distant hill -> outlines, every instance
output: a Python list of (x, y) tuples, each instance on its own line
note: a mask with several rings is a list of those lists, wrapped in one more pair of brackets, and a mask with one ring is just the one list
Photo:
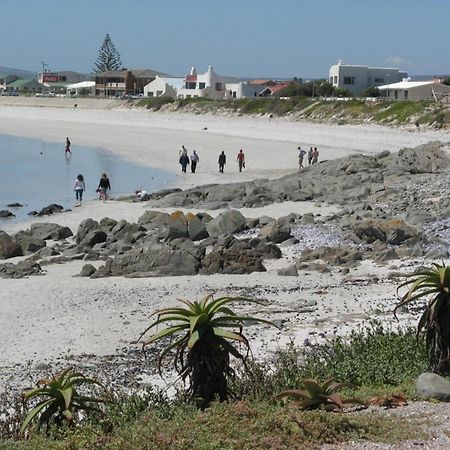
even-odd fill
[(22, 78), (27, 79), (32, 79), (36, 77), (38, 72), (34, 72), (20, 69), (11, 68), (2, 66), (0, 66), (0, 73), (4, 75), (16, 75)]

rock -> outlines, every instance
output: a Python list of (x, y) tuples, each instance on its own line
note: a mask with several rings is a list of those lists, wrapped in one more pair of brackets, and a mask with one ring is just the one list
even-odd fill
[(298, 276), (298, 272), (296, 266), (293, 264), (285, 268), (283, 268), (278, 270), (277, 273), (280, 276)]
[(15, 241), (20, 245), (24, 253), (29, 252), (34, 253), (43, 248), (47, 246), (45, 240), (36, 238), (34, 236), (23, 233), (19, 233), (14, 236)]
[(277, 220), (271, 224), (269, 224), (260, 229), (259, 237), (264, 238), (265, 236), (268, 240), (277, 244), (285, 241), (291, 237), (291, 229), (289, 225), (285, 224), (280, 224)]
[[(189, 252), (172, 248), (168, 243), (164, 243), (149, 240), (142, 245), (134, 248), (120, 255), (115, 256), (110, 265), (110, 274), (114, 276), (120, 275), (133, 276), (163, 276), (186, 275), (193, 275), (197, 274), (200, 263), (197, 258)], [(93, 275), (97, 276), (97, 272)]]
[(187, 233), (189, 238), (193, 241), (203, 240), (209, 236), (209, 235), (206, 229), (206, 222), (202, 221), (197, 215), (190, 213), (186, 214), (187, 228)]
[(63, 227), (55, 223), (35, 223), (30, 226), (30, 232), (33, 238), (45, 240), (52, 239), (57, 240), (64, 239), (67, 237), (72, 236), (71, 230), (67, 227)]
[(96, 229), (89, 232), (80, 243), (81, 248), (82, 247), (86, 246), (91, 248), (95, 245), (99, 243), (106, 242), (107, 238), (107, 234), (103, 231), (98, 229)]
[(151, 211), (147, 211), (138, 219), (138, 223), (145, 226), (149, 224), (158, 225), (156, 226), (166, 225), (168, 224), (170, 216), (168, 213), (157, 211), (149, 210)]
[(64, 208), (60, 205), (56, 204), (51, 204), (46, 207), (42, 208), (41, 211), (38, 212), (37, 216), (51, 215), (53, 214), (62, 212)]
[(60, 253), (53, 248), (51, 247), (44, 247), (37, 251), (36, 254), (37, 255), (43, 258), (59, 255)]
[(15, 214), (7, 210), (0, 210), (0, 218), (10, 218), (15, 217)]
[(450, 401), (450, 381), (438, 375), (433, 373), (425, 372), (419, 376), (416, 380), (416, 386), (417, 394), (421, 397), (427, 399), (435, 399), (446, 402)]
[(90, 218), (84, 220), (80, 223), (76, 236), (76, 243), (79, 244), (83, 241), (89, 232), (99, 228), (99, 226), (98, 222)]
[(16, 264), (7, 263), (5, 264), (0, 264), (0, 277), (5, 278), (21, 278), (32, 275), (38, 275), (42, 274), (42, 268), (37, 262), (33, 261), (27, 259)]
[(80, 272), (79, 276), (84, 277), (89, 277), (96, 272), (96, 268), (91, 264), (84, 264)]
[(23, 207), (23, 205), (19, 203), (15, 202), (16, 203), (12, 203), (5, 205), (8, 207), (16, 208)]
[(246, 221), (243, 215), (239, 211), (233, 210), (229, 210), (231, 211), (226, 211), (220, 214), (214, 219), (207, 223), (206, 229), (210, 236), (227, 235), (240, 232), (244, 229), (246, 225)]
[(169, 219), (167, 225), (166, 238), (170, 239), (181, 238), (187, 237), (188, 233), (188, 225), (186, 217), (182, 211), (176, 211), (169, 215)]
[(0, 259), (6, 259), (14, 257), (23, 255), (23, 251), (19, 244), (12, 239), (11, 236), (4, 232), (0, 230)]
[(38, 212), (34, 210), (32, 212), (31, 210), (28, 214), (28, 215), (33, 216), (39, 215), (38, 214)]
[(112, 231), (113, 228), (117, 225), (117, 221), (113, 219), (107, 217), (103, 217), (99, 223), (99, 225), (102, 229), (108, 233)]
[(378, 225), (379, 229), (383, 232), (386, 237), (387, 242), (393, 245), (399, 245), (407, 240), (417, 236), (418, 232), (412, 227), (406, 224), (403, 220), (399, 219), (393, 219), (388, 221), (380, 222)]
[(311, 213), (307, 213), (302, 215), (301, 222), (303, 224), (314, 224), (314, 215)]

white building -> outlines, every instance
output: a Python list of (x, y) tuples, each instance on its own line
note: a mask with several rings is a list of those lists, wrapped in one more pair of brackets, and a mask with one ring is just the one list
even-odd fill
[(400, 82), (407, 77), (407, 73), (394, 68), (380, 68), (357, 65), (351, 65), (345, 64), (339, 61), (338, 64), (331, 66), (329, 72), (329, 81), (334, 87), (346, 89), (351, 92), (354, 96), (360, 96), (362, 92), (371, 87), (377, 87), (388, 84)]
[(95, 81), (83, 81), (81, 82), (67, 85), (66, 88), (66, 94), (69, 96), (74, 96), (85, 95), (94, 96), (95, 94)]
[(227, 92), (226, 83), (238, 83), (239, 81), (238, 77), (222, 76), (215, 73), (212, 66), (209, 66), (207, 71), (203, 74), (197, 74), (196, 69), (192, 67), (190, 74), (185, 77), (183, 85), (180, 89), (177, 90), (178, 98), (182, 98), (205, 97), (213, 99), (217, 99), (224, 98)]
[(177, 98), (178, 94), (177, 91), (183, 87), (185, 79), (180, 77), (181, 78), (177, 78), (161, 77), (157, 76), (154, 80), (145, 86), (144, 87), (144, 97), (168, 97)]
[(239, 82), (235, 83), (225, 83), (226, 91), (224, 96), (226, 99), (239, 98), (254, 98), (259, 96), (261, 92), (265, 87), (260, 85), (255, 84), (251, 84), (248, 82)]
[(439, 83), (439, 81), (410, 81), (407, 79), (402, 81), (377, 87), (382, 92), (382, 96), (385, 97), (396, 100), (439, 100), (444, 99), (448, 100), (450, 96), (450, 86)]

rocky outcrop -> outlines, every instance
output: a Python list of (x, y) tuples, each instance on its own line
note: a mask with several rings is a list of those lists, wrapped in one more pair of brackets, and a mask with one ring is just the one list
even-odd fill
[(10, 235), (0, 230), (0, 259), (6, 259), (14, 257), (23, 255), (23, 251), (20, 245), (12, 239)]
[(38, 275), (42, 274), (42, 269), (40, 265), (36, 262), (29, 260), (24, 260), (16, 264), (12, 264), (8, 263), (4, 264), (0, 264), (0, 278), (23, 278), (32, 275)]
[(238, 211), (234, 210), (229, 210), (231, 211), (226, 211), (220, 214), (214, 219), (207, 223), (206, 228), (207, 231), (210, 236), (215, 236), (226, 235), (241, 232), (246, 226), (246, 221), (244, 216)]

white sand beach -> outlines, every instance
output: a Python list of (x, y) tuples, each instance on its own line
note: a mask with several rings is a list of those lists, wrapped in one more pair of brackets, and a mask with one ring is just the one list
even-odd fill
[[(219, 295), (253, 292), (259, 297), (270, 301), (271, 305), (262, 315), (274, 319), (289, 319), (287, 327), (282, 333), (263, 327), (252, 333), (258, 354), (267, 347), (272, 351), (292, 338), (299, 344), (320, 334), (326, 335), (343, 332), (369, 318), (372, 310), (376, 309), (389, 321), (395, 300), (395, 283), (383, 277), (387, 269), (366, 263), (351, 272), (353, 279), (370, 274), (379, 276), (380, 281), (370, 285), (365, 279), (358, 285), (347, 286), (347, 274), (314, 272), (295, 277), (279, 277), (275, 270), (290, 263), (292, 255), (286, 252), (285, 258), (267, 265), (268, 272), (248, 275), (224, 275), (169, 277), (136, 279), (118, 278), (93, 279), (76, 277), (85, 261), (45, 266), (46, 274), (25, 279), (0, 279), (0, 339), (2, 346), (0, 357), (0, 389), (12, 378), (19, 365), (50, 363), (75, 355), (113, 355), (117, 350), (132, 344), (149, 322), (150, 315), (159, 307), (173, 303), (180, 297), (196, 299), (214, 291)], [(58, 108), (55, 100), (49, 107), (14, 106), (0, 104), (0, 133), (42, 139), (63, 144), (66, 136), (70, 136), (75, 159), (77, 144), (103, 148), (138, 164), (178, 172), (176, 187), (189, 187), (202, 184), (225, 183), (261, 178), (274, 178), (297, 171), (297, 146), (317, 145), (321, 159), (331, 159), (354, 153), (376, 153), (386, 150), (394, 151), (407, 146), (413, 146), (433, 140), (450, 141), (449, 133), (367, 125), (361, 126), (335, 126), (266, 118), (205, 116), (176, 113), (152, 113), (144, 110), (84, 108), (81, 103), (78, 108)], [(88, 217), (98, 220), (104, 217), (134, 221), (145, 211), (145, 205), (109, 201), (105, 203), (91, 202), (70, 212), (35, 220), (54, 222), (69, 226), (75, 234), (80, 221)], [(256, 209), (241, 210), (246, 217), (268, 216), (279, 217), (294, 212), (319, 212), (324, 216), (337, 208), (324, 206), (319, 208), (311, 202), (287, 202)], [(181, 143), (199, 152), (200, 162), (197, 174), (181, 174), (178, 162), (178, 153)], [(235, 157), (240, 148), (244, 149), (248, 168), (242, 173), (238, 172)], [(217, 173), (217, 160), (220, 149), (229, 156), (224, 175)], [(313, 313), (295, 312), (295, 306), (313, 301), (315, 306)], [(25, 228), (24, 224), (9, 225), (1, 223), (0, 228), (9, 233)], [(221, 211), (209, 211), (213, 216)]]

